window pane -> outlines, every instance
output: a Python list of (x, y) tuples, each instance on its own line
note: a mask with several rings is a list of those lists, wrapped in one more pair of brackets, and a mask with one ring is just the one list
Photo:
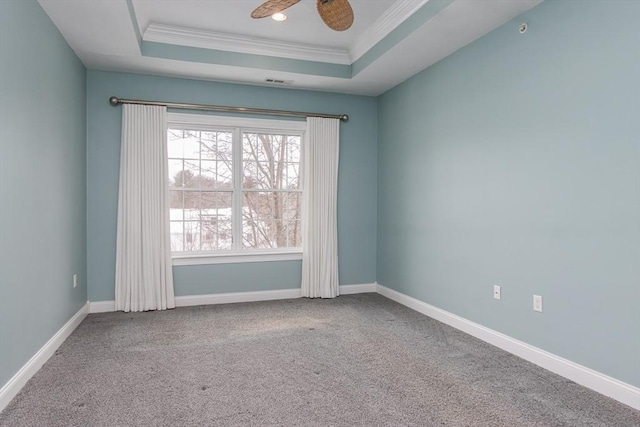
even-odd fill
[(173, 251), (200, 251), (231, 250), (233, 241), (232, 230), (232, 192), (177, 191), (170, 191), (171, 215), (171, 239)]
[(183, 158), (183, 137), (182, 139), (183, 130), (169, 129), (167, 142), (168, 146), (168, 158)]
[(198, 221), (200, 217), (201, 195), (200, 191), (184, 191), (184, 220), (189, 221)]
[(232, 188), (232, 132), (227, 131), (223, 132), (209, 132), (203, 133), (202, 157), (203, 161), (202, 166), (204, 176), (206, 173), (210, 180), (213, 179), (213, 184), (208, 187), (227, 188)]
[(185, 159), (200, 159), (200, 136), (201, 132), (192, 130), (184, 130), (183, 135), (184, 153), (183, 155)]
[(202, 250), (229, 250), (232, 246), (232, 192), (203, 192), (201, 198), (201, 234)]
[(183, 220), (184, 218), (183, 213), (184, 205), (183, 201), (184, 191), (177, 191), (173, 190), (169, 192), (170, 219), (171, 220)]
[(184, 251), (183, 240), (183, 222), (171, 221), (170, 224), (170, 231), (171, 251)]
[(169, 187), (183, 187), (183, 160), (169, 159), (168, 164)]
[(170, 186), (196, 189), (203, 188), (232, 188), (233, 184), (232, 175), (232, 139), (233, 133), (229, 131), (206, 131), (179, 129), (169, 129), (168, 133), (169, 157), (169, 170)]
[(245, 161), (243, 163), (243, 188), (250, 189), (254, 188), (258, 188), (257, 175), (257, 162)]
[(226, 131), (218, 131), (214, 132), (202, 132), (201, 142), (201, 158), (207, 160), (222, 160), (230, 162), (232, 157), (232, 132)]
[(201, 160), (201, 173), (200, 182), (201, 188), (232, 188), (232, 179), (231, 164), (224, 161)]
[(296, 163), (300, 162), (301, 150), (301, 137), (297, 135), (293, 136), (289, 135), (288, 138), (287, 144), (288, 156), (288, 160)]
[(278, 248), (301, 247), (300, 218), (300, 192), (243, 192), (243, 248)]
[(200, 147), (201, 153), (201, 159), (216, 158), (216, 132), (201, 131), (201, 143)]
[(184, 251), (192, 252), (193, 251), (200, 251), (200, 236), (199, 238), (200, 230), (199, 221), (184, 221)]
[(278, 189), (285, 189), (290, 190), (299, 189), (299, 170), (301, 137), (293, 135), (243, 133), (243, 188)]
[(217, 166), (215, 161), (202, 160), (199, 180), (200, 188), (215, 188), (217, 183)]
[(182, 172), (183, 186), (186, 188), (198, 188), (199, 183), (200, 169), (200, 164), (199, 160), (184, 160), (184, 171)]
[(230, 161), (222, 160), (217, 161), (217, 177), (218, 187), (229, 188), (233, 188), (233, 183), (232, 164)]

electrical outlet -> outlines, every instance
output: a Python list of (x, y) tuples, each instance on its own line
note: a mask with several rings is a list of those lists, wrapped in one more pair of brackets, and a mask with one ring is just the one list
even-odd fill
[(77, 282), (78, 276), (79, 275), (75, 274), (73, 276), (73, 288), (76, 288), (77, 286)]
[(533, 295), (533, 310), (538, 312), (542, 312), (543, 311), (542, 300), (542, 296), (537, 295)]
[(494, 299), (499, 300), (501, 299), (501, 286), (497, 285), (494, 285), (493, 294)]

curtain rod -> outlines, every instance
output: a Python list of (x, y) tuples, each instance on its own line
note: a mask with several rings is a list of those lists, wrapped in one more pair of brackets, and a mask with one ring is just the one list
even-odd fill
[(241, 107), (219, 106), (214, 105), (179, 103), (139, 100), (125, 99), (113, 96), (109, 98), (110, 104), (115, 107), (120, 104), (130, 104), (147, 105), (164, 106), (168, 108), (185, 109), (210, 111), (231, 112), (254, 114), (260, 114), (278, 116), (303, 117), (311, 117), (334, 118), (342, 121), (347, 122), (349, 118), (347, 114), (336, 115), (332, 114), (314, 113), (301, 112), (278, 110)]

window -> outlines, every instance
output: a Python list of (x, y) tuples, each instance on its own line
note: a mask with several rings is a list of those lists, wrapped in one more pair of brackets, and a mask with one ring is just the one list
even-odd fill
[(243, 259), (230, 260), (229, 256), (251, 256), (249, 260), (256, 260), (255, 255), (281, 254), (277, 259), (283, 259), (282, 254), (301, 253), (301, 204), (302, 200), (301, 167), (303, 133), (306, 126), (304, 122), (244, 119), (169, 113), (168, 154), (171, 246), (175, 259), (193, 259), (182, 263), (221, 262), (237, 262)]

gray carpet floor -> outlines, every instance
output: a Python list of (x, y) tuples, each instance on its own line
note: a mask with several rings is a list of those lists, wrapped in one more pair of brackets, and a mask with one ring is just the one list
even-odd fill
[(302, 299), (181, 308), (163, 312), (90, 314), (0, 415), (1, 426), (529, 426), (640, 426), (640, 412), (596, 393), (378, 295), (362, 294), (327, 300)]

